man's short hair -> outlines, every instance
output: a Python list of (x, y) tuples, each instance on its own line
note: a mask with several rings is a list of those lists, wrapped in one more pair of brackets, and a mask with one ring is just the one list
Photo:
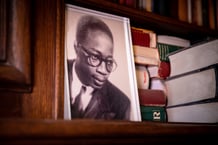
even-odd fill
[(113, 43), (113, 36), (111, 31), (107, 25), (107, 24), (103, 22), (103, 21), (94, 16), (88, 15), (84, 15), (86, 16), (82, 16), (79, 20), (77, 26), (76, 32), (76, 36), (77, 42), (81, 43), (86, 39), (88, 32), (92, 31), (96, 31), (97, 30), (101, 31), (105, 33), (111, 38), (111, 39)]

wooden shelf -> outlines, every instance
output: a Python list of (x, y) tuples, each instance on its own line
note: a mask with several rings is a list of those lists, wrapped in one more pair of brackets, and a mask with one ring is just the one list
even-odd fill
[(74, 120), (70, 121), (58, 120), (26, 120), (22, 119), (20, 120), (16, 119), (14, 120), (0, 120), (0, 139), (1, 143), (8, 144), (47, 144), (45, 145), (54, 144), (96, 144), (94, 145), (103, 144), (142, 144), (146, 143), (154, 145), (155, 144), (170, 144), (168, 143), (177, 144), (193, 144), (208, 143), (215, 142), (218, 134), (218, 126), (213, 124), (176, 124), (152, 122), (141, 122), (119, 121), (84, 120)]

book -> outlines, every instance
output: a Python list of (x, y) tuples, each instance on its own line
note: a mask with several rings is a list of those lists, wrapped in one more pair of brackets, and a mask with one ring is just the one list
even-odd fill
[(209, 0), (201, 0), (202, 4), (202, 19), (203, 25), (204, 27), (208, 27), (209, 29), (209, 9), (210, 9), (212, 8), (209, 8), (208, 1)]
[(157, 42), (157, 46), (159, 53), (161, 62), (162, 61), (169, 62), (169, 60), (168, 55), (173, 52), (178, 51), (178, 50), (183, 48), (185, 47), (170, 44), (162, 43)]
[(187, 104), (208, 100), (212, 100), (217, 98), (218, 93), (218, 89), (217, 85), (218, 81), (218, 64), (215, 64), (210, 66), (182, 75), (176, 77), (172, 77), (165, 80), (165, 84), (167, 89), (167, 101), (168, 99), (167, 106), (169, 107)]
[(212, 29), (216, 29), (216, 19), (218, 19), (216, 16), (216, 10), (218, 7), (216, 7), (216, 3), (218, 2), (217, 0), (208, 0), (208, 7), (209, 7), (208, 11), (209, 27)]
[(117, 0), (117, 4), (118, 3), (122, 5), (126, 5), (124, 6), (130, 7), (137, 8), (137, 1), (133, 0)]
[(156, 33), (154, 31), (146, 29), (134, 27), (132, 25), (131, 30), (131, 32), (133, 45), (145, 46), (146, 47), (154, 47), (155, 49), (156, 45), (156, 41), (157, 43), (156, 37)]
[(140, 105), (147, 106), (162, 106), (162, 107), (166, 106), (166, 102), (167, 102), (166, 100), (167, 98), (165, 94), (162, 90), (158, 90), (144, 89), (138, 89), (139, 99)]
[(180, 50), (169, 54), (168, 57), (169, 57), (171, 73), (170, 71), (170, 77), (178, 75), (192, 71), (197, 70), (204, 67), (214, 64), (218, 63), (218, 39), (215, 39), (211, 40), (205, 41), (198, 43), (194, 44), (189, 47)]
[(137, 6), (139, 7), (136, 7), (140, 10), (150, 12), (152, 12), (153, 1), (155, 0), (134, 0), (137, 2)]
[(133, 27), (131, 27), (132, 42), (133, 45), (137, 45), (141, 46), (150, 47), (150, 38), (149, 33), (145, 33), (143, 30)]
[(161, 61), (160, 60), (159, 65), (151, 65), (147, 66), (147, 68), (150, 78), (156, 78), (165, 79), (169, 76), (170, 72), (170, 64), (169, 62)]
[(158, 51), (156, 47), (156, 33), (155, 33), (151, 30), (149, 30), (141, 28), (131, 27), (132, 43), (133, 46), (134, 60), (136, 64), (147, 65), (158, 65), (159, 61), (159, 55)]
[(188, 22), (188, 0), (178, 0), (178, 19), (182, 21)]
[(190, 46), (190, 40), (189, 40), (182, 38), (174, 36), (164, 35), (157, 35), (157, 49), (158, 47), (160, 61), (158, 69), (158, 73), (160, 77), (160, 78), (165, 79), (170, 75), (170, 65), (168, 55), (173, 52), (177, 51), (183, 48)]
[(187, 123), (218, 123), (218, 112), (217, 114), (218, 106), (218, 102), (208, 102), (206, 103), (199, 103), (190, 105), (180, 106), (176, 107), (166, 108), (167, 120), (169, 122), (175, 122), (180, 123), (178, 122)]
[(149, 89), (154, 90), (162, 90), (167, 96), (167, 89), (165, 84), (165, 80), (164, 79), (154, 78), (150, 78), (150, 80)]
[(153, 121), (162, 122), (166, 122), (166, 116), (167, 118), (165, 107), (155, 106), (146, 106), (140, 105), (141, 113), (142, 122), (143, 121)]
[(146, 67), (147, 66), (141, 65), (137, 65), (136, 63), (135, 67), (136, 71), (137, 86), (139, 89), (148, 89), (149, 87), (149, 83), (150, 81), (148, 71)]
[(193, 0), (191, 1), (192, 5), (191, 3), (192, 9), (191, 7), (192, 13), (192, 24), (198, 25), (201, 26), (203, 25), (203, 19), (202, 15), (203, 17), (202, 12), (202, 0)]
[(159, 65), (160, 60), (159, 55), (158, 49), (156, 48), (147, 47), (135, 45), (133, 45), (134, 59), (134, 60), (136, 64), (151, 65)]
[(157, 35), (157, 47), (159, 51), (160, 56), (160, 60), (162, 61), (166, 61), (169, 62), (168, 55), (173, 52), (177, 51), (183, 48), (185, 48), (190, 46), (190, 40), (179, 37), (166, 35)]
[[(171, 8), (171, 3), (173, 3), (173, 0), (172, 1), (170, 0), (152, 0), (154, 1), (153, 6), (153, 13), (157, 13), (157, 14), (169, 17), (171, 17), (171, 9), (175, 9), (172, 7)], [(178, 13), (176, 12), (174, 11), (174, 13)], [(173, 6), (176, 7), (176, 5)]]
[(189, 47), (190, 45), (190, 40), (179, 37), (167, 35), (157, 35), (157, 43), (160, 43), (172, 45), (184, 47)]

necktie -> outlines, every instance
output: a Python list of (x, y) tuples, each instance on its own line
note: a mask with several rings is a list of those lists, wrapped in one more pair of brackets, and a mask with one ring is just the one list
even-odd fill
[(86, 87), (84, 86), (82, 86), (79, 93), (75, 98), (75, 102), (71, 105), (71, 117), (74, 118), (81, 118), (83, 113), (82, 105), (81, 100), (81, 96), (85, 93), (86, 89)]

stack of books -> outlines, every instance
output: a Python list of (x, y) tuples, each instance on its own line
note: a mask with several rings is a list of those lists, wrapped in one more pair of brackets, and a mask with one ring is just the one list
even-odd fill
[(209, 40), (199, 43), (190, 46), (170, 54), (169, 57), (170, 66), (171, 70), (170, 75), (165, 81), (165, 84), (167, 88), (167, 100), (168, 100), (166, 109), (167, 113), (168, 122), (179, 122), (214, 123), (218, 123), (218, 112), (217, 114), (218, 106), (218, 84), (218, 46), (218, 39), (212, 39), (214, 40)]
[[(154, 67), (158, 69), (160, 64), (160, 57), (159, 52), (156, 46), (156, 33), (150, 30), (139, 28), (133, 27), (131, 28), (132, 36), (133, 48), (135, 65), (136, 71), (137, 84), (141, 111), (142, 120), (145, 121), (155, 121), (166, 122), (166, 112), (165, 108), (166, 104), (166, 97), (165, 86), (158, 81), (151, 81), (152, 75), (151, 77), (151, 72), (149, 72), (148, 67)], [(154, 74), (155, 72), (154, 71), (159, 71), (157, 70), (153, 70)]]
[(153, 31), (145, 29), (133, 27), (131, 27), (132, 41), (133, 46), (134, 58), (135, 63), (137, 83), (139, 89), (148, 89), (150, 84), (150, 78), (148, 73), (147, 66), (158, 66), (159, 64), (160, 59), (159, 58), (159, 54), (158, 50), (156, 46), (156, 33), (153, 32)]
[(141, 113), (141, 117), (143, 121), (151, 121), (164, 122), (168, 121), (165, 119), (167, 118), (166, 113), (165, 107), (166, 107), (167, 98), (165, 94), (162, 90), (158, 90), (144, 89), (138, 89), (139, 98)]

